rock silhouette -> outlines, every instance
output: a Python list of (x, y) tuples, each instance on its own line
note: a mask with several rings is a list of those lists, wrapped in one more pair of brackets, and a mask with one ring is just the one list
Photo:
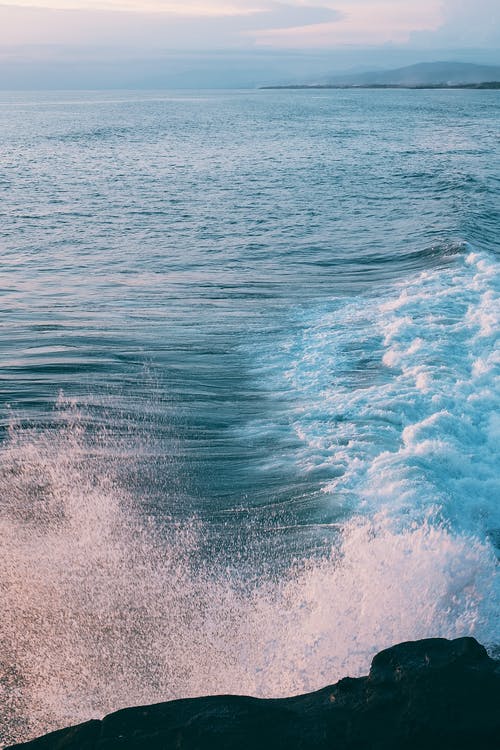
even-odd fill
[(311, 694), (285, 699), (261, 699), (233, 696), (221, 696), (179, 700), (147, 707), (124, 709), (105, 718), (58, 731), (15, 747), (26, 750), (183, 750), (383, 750), (466, 750), (500, 750), (500, 662), (491, 659), (484, 648), (471, 637), (455, 640), (431, 639), (397, 645), (378, 654), (374, 659), (368, 677), (342, 679), (336, 684)]

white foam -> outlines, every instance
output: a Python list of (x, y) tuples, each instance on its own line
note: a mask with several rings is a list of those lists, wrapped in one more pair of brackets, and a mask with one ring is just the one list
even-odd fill
[[(407, 283), (386, 288), (382, 296), (340, 300), (305, 315), (300, 331), (276, 350), (263, 350), (257, 358), (256, 374), (271, 389), (288, 393), (290, 429), (301, 443), (292, 458), (304, 472), (330, 468), (331, 480), (325, 479), (324, 489), (335, 505), (348, 495), (353, 508), (389, 511), (393, 506), (393, 517), (424, 518), (429, 507), (439, 507), (442, 517), (458, 530), (484, 535), (488, 529), (500, 527), (498, 445), (492, 438), (500, 405), (498, 336), (500, 308), (498, 262), (489, 256), (472, 253), (446, 268), (423, 272)], [(285, 461), (290, 461), (290, 453), (282, 452)]]
[[(280, 393), (288, 392), (288, 428), (300, 441), (300, 449), (281, 453), (306, 473), (320, 468), (331, 475), (324, 480), (324, 498), (334, 520), (340, 506), (353, 510), (336, 543), (320, 557), (293, 561), (278, 579), (269, 577), (245, 585), (237, 569), (221, 570), (197, 555), (203, 528), (198, 522), (159, 529), (136, 514), (136, 500), (121, 483), (120, 467), (104, 459), (102, 448), (111, 435), (89, 439), (75, 413), (59, 433), (14, 432), (2, 449), (0, 500), (2, 627), (0, 638), (0, 703), (3, 707), (3, 742), (18, 740), (125, 706), (203, 694), (232, 693), (277, 696), (316, 689), (343, 676), (365, 673), (375, 652), (396, 642), (420, 637), (474, 635), (487, 644), (498, 643), (499, 568), (487, 531), (500, 527), (498, 500), (499, 415), (496, 336), (491, 315), (498, 282), (494, 260), (476, 253), (454, 266), (421, 274), (405, 286), (386, 288), (381, 299), (343, 300), (307, 315), (300, 333), (289, 336), (280, 347), (251, 353), (256, 376)], [(274, 426), (272, 419), (246, 426), (254, 433), (288, 437), (282, 413)]]
[(111, 470), (99, 471), (82, 431), (67, 429), (56, 435), (20, 434), (4, 449), (1, 526), (3, 553), (0, 564), (2, 587), (2, 619), (0, 671), (0, 704), (3, 708), (2, 740), (7, 743), (109, 712), (124, 706), (205, 694), (228, 693), (281, 696), (319, 688), (348, 674), (355, 676), (367, 672), (371, 657), (380, 649), (409, 638), (474, 634), (485, 642), (492, 638), (492, 608), (498, 596), (495, 580), (496, 561), (489, 546), (472, 537), (458, 535), (428, 521), (399, 530), (383, 515), (368, 520), (354, 519), (345, 525), (341, 541), (318, 559), (298, 559), (277, 579), (270, 577), (244, 585), (236, 570), (221, 570), (200, 561), (196, 554), (202, 527), (196, 523), (159, 530), (135, 516), (130, 499)]

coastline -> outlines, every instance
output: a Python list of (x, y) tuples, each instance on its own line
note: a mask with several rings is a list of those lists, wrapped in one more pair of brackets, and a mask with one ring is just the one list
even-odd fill
[(389, 84), (306, 84), (284, 85), (273, 85), (261, 86), (259, 90), (302, 90), (331, 89), (340, 90), (363, 89), (391, 89), (416, 90), (500, 90), (500, 81), (493, 81), (474, 84), (421, 84), (417, 85)]

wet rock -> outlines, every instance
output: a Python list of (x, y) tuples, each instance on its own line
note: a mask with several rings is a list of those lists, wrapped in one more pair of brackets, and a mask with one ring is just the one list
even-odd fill
[(346, 678), (334, 685), (312, 694), (286, 699), (270, 700), (233, 696), (222, 696), (182, 700), (146, 707), (125, 709), (102, 719), (59, 731), (15, 747), (29, 750), (211, 750), (368, 750), (500, 750), (500, 662), (491, 659), (484, 648), (471, 637), (452, 641), (433, 639), (401, 644), (382, 652), (375, 657), (368, 677)]

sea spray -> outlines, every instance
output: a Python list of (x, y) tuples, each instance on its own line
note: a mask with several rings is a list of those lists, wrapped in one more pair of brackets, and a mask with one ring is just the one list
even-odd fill
[(282, 696), (318, 688), (341, 677), (365, 673), (373, 653), (397, 641), (438, 635), (450, 637), (471, 634), (486, 642), (493, 642), (496, 559), (489, 544), (427, 521), (402, 529), (385, 515), (347, 520), (337, 543), (318, 556), (290, 561), (277, 575), (247, 580), (236, 564), (228, 568), (202, 558), (198, 552), (203, 535), (211, 532), (199, 522), (161, 524), (136, 513), (134, 499), (99, 449), (99, 438), (85, 429), (74, 407), (66, 424), (57, 431), (15, 430), (2, 448), (1, 517), (2, 554), (0, 568), (2, 587), (1, 673), (2, 741), (7, 743), (109, 712), (123, 706), (214, 693), (242, 693), (263, 696)]

